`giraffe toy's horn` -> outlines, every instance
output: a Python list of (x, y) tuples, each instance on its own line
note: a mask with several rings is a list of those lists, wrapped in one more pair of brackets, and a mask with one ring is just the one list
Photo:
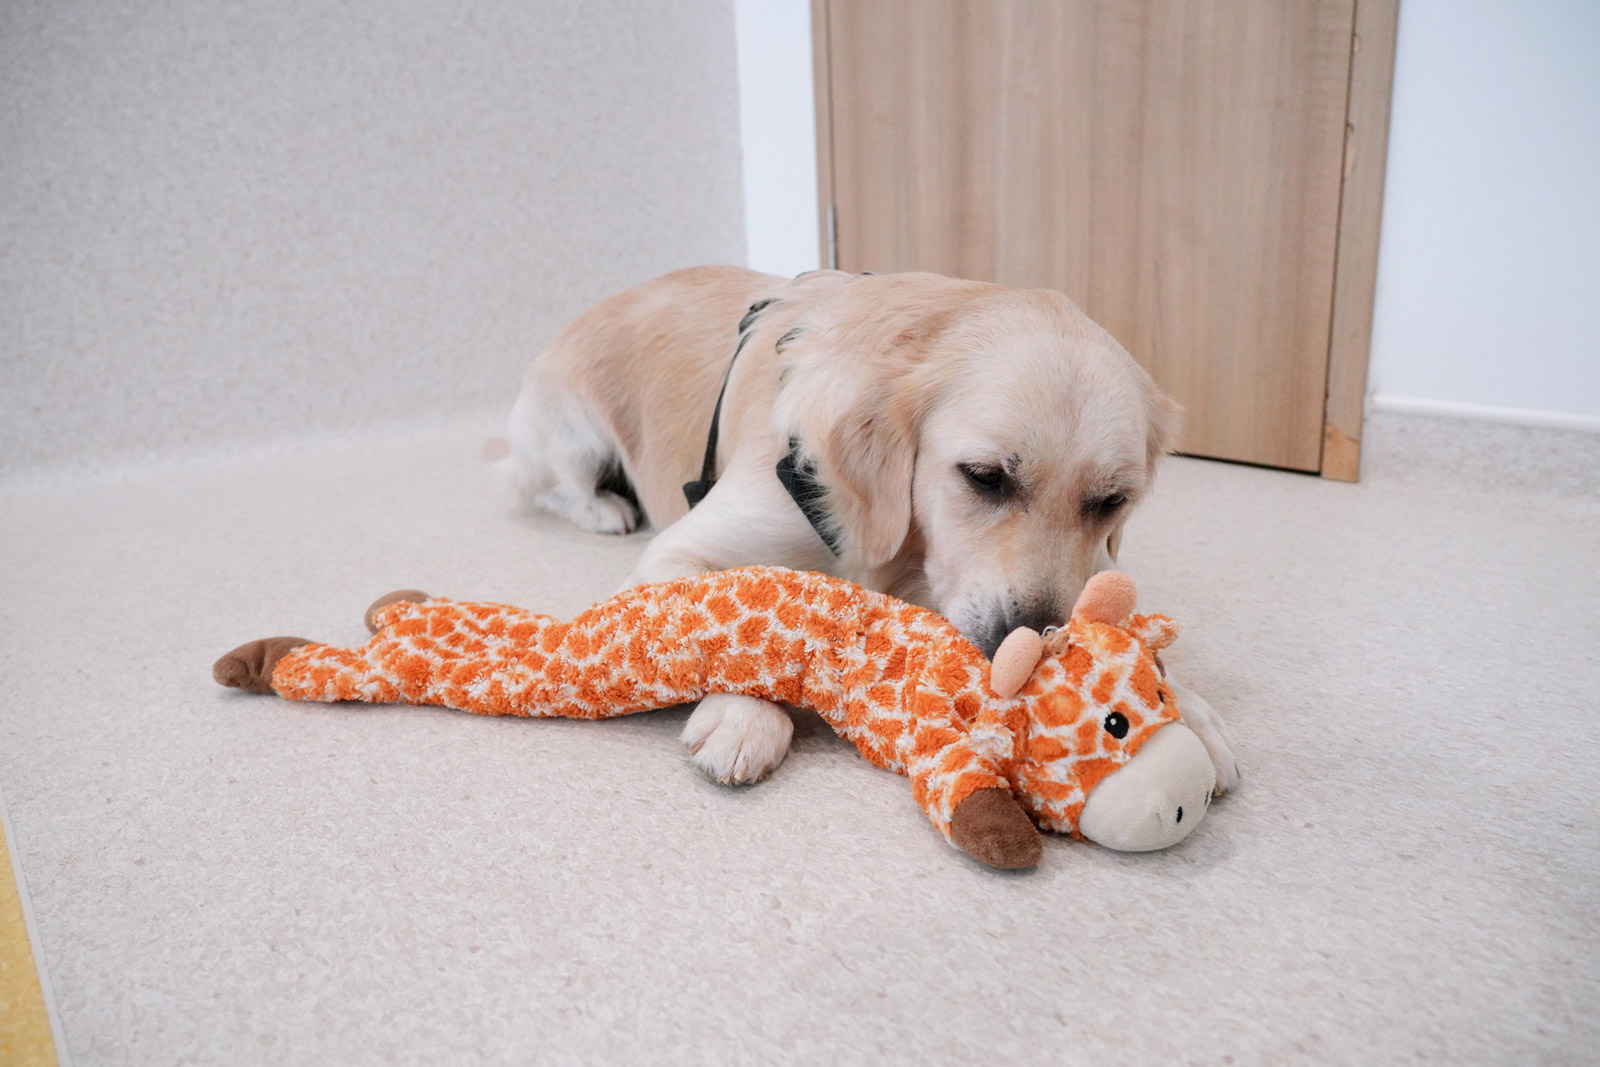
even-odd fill
[(1027, 627), (1020, 627), (1009, 633), (996, 651), (991, 663), (990, 684), (995, 693), (1003, 698), (1009, 698), (1016, 695), (1027, 681), (1042, 656), (1044, 647), (1042, 636), (1036, 631)]
[(1137, 602), (1136, 588), (1131, 577), (1121, 572), (1105, 571), (1091, 577), (1081, 593), (1073, 609), (1073, 615), (1082, 617), (1090, 621), (1112, 625), (1120, 624), (1133, 613)]

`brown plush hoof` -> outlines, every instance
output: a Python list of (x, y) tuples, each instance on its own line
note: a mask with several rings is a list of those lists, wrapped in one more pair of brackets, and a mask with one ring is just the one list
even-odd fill
[(370, 632), (376, 634), (378, 629), (374, 621), (374, 614), (380, 609), (394, 603), (401, 602), (421, 603), (430, 599), (429, 595), (421, 591), (412, 589), (402, 589), (387, 594), (374, 601), (366, 610), (363, 621)]
[(961, 802), (952, 814), (951, 829), (954, 842), (971, 857), (990, 866), (1003, 869), (1017, 869), (1035, 866), (1042, 856), (1042, 839), (1037, 829), (1009, 790), (997, 787), (977, 791)]
[(296, 637), (274, 637), (249, 642), (229, 652), (217, 660), (213, 668), (213, 677), (220, 685), (258, 693), (273, 693), (271, 681), (275, 665), (293, 649), (312, 643), (307, 639)]

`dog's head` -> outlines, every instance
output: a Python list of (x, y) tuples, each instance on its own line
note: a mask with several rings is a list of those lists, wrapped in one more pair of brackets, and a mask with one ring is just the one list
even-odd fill
[(988, 654), (1015, 627), (1064, 623), (1103, 548), (1114, 558), (1123, 523), (1150, 486), (1155, 465), (1170, 441), (1176, 409), (1120, 345), (1059, 292), (1014, 289), (916, 274), (858, 278), (831, 290), (800, 315), (780, 354), (783, 383), (774, 411), (776, 431), (799, 441), (804, 457), (814, 463), (851, 570), (867, 574), (921, 571), (929, 602)]

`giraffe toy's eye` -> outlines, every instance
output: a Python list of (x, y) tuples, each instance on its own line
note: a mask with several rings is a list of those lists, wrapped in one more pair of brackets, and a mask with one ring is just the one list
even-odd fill
[(1128, 734), (1129, 724), (1125, 716), (1118, 712), (1111, 712), (1105, 718), (1103, 723), (1105, 730), (1115, 738), (1121, 740)]

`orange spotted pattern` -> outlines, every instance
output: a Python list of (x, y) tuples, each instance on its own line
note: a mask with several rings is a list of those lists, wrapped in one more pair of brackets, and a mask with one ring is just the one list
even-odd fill
[[(1176, 633), (1162, 616), (1136, 616), (1123, 628), (1078, 620), (1047, 638), (1045, 658), (1019, 696), (1002, 700), (989, 687), (987, 658), (937, 614), (827, 575), (753, 566), (659, 583), (622, 592), (567, 622), (503, 605), (442, 600), (388, 605), (374, 614), (378, 633), (360, 649), (309, 643), (286, 655), (274, 668), (272, 687), (286, 699), (437, 704), (479, 714), (582, 718), (612, 717), (693, 701), (711, 692), (738, 693), (814, 709), (874, 764), (909, 776), (918, 803), (948, 839), (953, 808), (977, 789), (1000, 786), (1015, 791), (1042, 827), (1073, 833), (1086, 793), (1177, 711), (1152, 655)], [(1119, 739), (1104, 724), (1114, 711), (1129, 724)]]

